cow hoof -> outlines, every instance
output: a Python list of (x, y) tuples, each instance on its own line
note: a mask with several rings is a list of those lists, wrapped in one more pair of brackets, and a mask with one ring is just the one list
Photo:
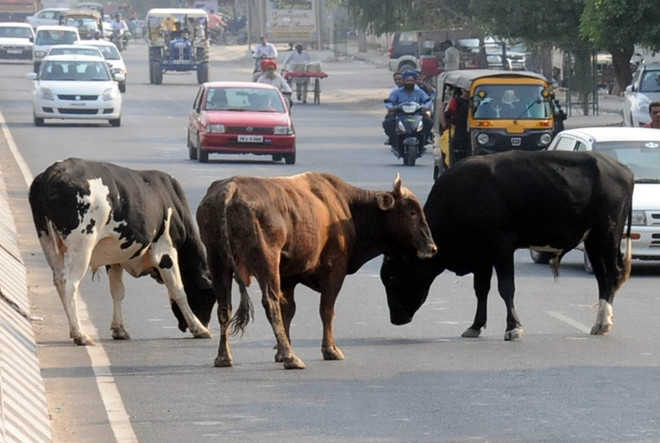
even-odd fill
[(123, 327), (115, 327), (111, 328), (112, 331), (112, 335), (113, 339), (118, 340), (129, 340), (130, 336), (127, 332)]
[(331, 346), (333, 347), (328, 347), (322, 348), (322, 353), (324, 360), (344, 360), (344, 356), (341, 350), (336, 346)]
[(612, 330), (613, 326), (612, 324), (596, 324), (592, 327), (591, 331), (591, 335), (606, 335)]
[(504, 339), (506, 341), (510, 341), (517, 340), (521, 338), (524, 332), (523, 328), (518, 327), (511, 330), (505, 332)]
[(203, 327), (194, 332), (193, 334), (194, 338), (211, 338), (212, 336), (210, 332), (207, 328), (203, 328)]
[(476, 338), (480, 336), (481, 331), (480, 329), (476, 329), (468, 328), (463, 332), (462, 337), (467, 338)]
[(274, 361), (278, 363), (280, 363), (284, 362), (285, 359), (284, 358), (279, 352), (277, 352), (274, 357)]
[(81, 346), (90, 346), (95, 345), (95, 344), (94, 340), (85, 334), (81, 334), (80, 336), (76, 337), (73, 338), (75, 344)]
[(232, 367), (233, 363), (231, 358), (221, 357), (217, 357), (214, 362), (214, 366), (217, 367)]
[(283, 364), (284, 362), (284, 368), (287, 369), (303, 369), (307, 368), (303, 361), (296, 356), (292, 354), (292, 356), (287, 359), (284, 359)]

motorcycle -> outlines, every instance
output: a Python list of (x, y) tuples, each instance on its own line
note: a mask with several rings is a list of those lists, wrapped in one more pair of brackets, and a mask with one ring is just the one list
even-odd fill
[(390, 147), (392, 152), (397, 158), (403, 158), (404, 165), (409, 166), (414, 166), (417, 158), (421, 157), (425, 151), (425, 144), (423, 126), (423, 118), (426, 111), (424, 107), (420, 104), (415, 102), (405, 102), (393, 108), (395, 115), (395, 146)]
[(125, 33), (123, 30), (113, 29), (110, 41), (115, 44), (115, 45), (119, 51), (123, 51), (125, 48), (125, 44), (126, 40), (125, 37)]

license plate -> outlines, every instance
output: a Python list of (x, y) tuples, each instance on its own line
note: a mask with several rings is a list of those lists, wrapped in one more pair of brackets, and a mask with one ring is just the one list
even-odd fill
[(263, 136), (259, 135), (238, 135), (236, 140), (240, 143), (263, 143)]
[(521, 144), (521, 138), (519, 137), (512, 137), (511, 140), (511, 145), (514, 146), (520, 146)]
[(79, 107), (83, 107), (87, 105), (84, 103), (77, 102), (73, 102), (68, 105), (70, 106)]
[(8, 49), (6, 50), (7, 54), (22, 54), (23, 52), (23, 50), (19, 49)]

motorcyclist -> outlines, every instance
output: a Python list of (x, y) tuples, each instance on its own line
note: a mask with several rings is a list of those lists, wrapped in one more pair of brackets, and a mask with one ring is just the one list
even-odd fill
[(124, 21), (121, 18), (120, 14), (116, 12), (111, 23), (112, 31), (112, 38), (115, 44), (121, 49), (123, 48), (124, 36), (128, 29), (128, 27)]
[[(385, 101), (385, 105), (388, 111), (388, 116), (395, 113), (396, 108), (402, 103), (411, 102), (415, 102), (421, 105), (424, 109), (422, 134), (424, 138), (424, 145), (428, 142), (431, 129), (433, 123), (430, 117), (431, 102), (431, 98), (420, 88), (416, 84), (419, 74), (415, 71), (407, 71), (402, 74), (403, 86), (396, 89), (391, 92), (389, 98)], [(396, 118), (386, 118), (383, 125), (391, 146), (396, 146), (396, 135), (395, 128)]]
[(276, 60), (278, 55), (277, 49), (275, 47), (272, 43), (267, 42), (266, 38), (262, 35), (260, 38), (260, 42), (255, 48), (253, 55), (255, 59), (255, 72), (260, 68), (260, 62), (264, 59), (268, 58)]
[(261, 62), (261, 69), (263, 72), (256, 81), (259, 83), (269, 84), (279, 89), (282, 94), (285, 95), (290, 103), (290, 97), (292, 92), (291, 88), (284, 78), (280, 74), (276, 72), (277, 68), (277, 65), (275, 61), (270, 59), (266, 59)]

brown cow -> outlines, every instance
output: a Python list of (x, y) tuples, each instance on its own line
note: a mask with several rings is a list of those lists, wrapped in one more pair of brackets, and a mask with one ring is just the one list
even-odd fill
[[(304, 368), (305, 364), (293, 352), (290, 342), (289, 327), (295, 312), (294, 287), (301, 283), (321, 293), (320, 311), (323, 327), (322, 354), (325, 360), (341, 360), (345, 357), (335, 343), (332, 328), (335, 301), (346, 275), (354, 273), (367, 261), (383, 253), (415, 253), (419, 258), (432, 256), (437, 251), (419, 201), (411, 191), (401, 185), (401, 180), (397, 173), (392, 192), (371, 191), (357, 188), (330, 174), (309, 172), (295, 176), (274, 178), (236, 177), (213, 182), (196, 213), (202, 240), (206, 245), (217, 300), (221, 335), (215, 367), (232, 366), (232, 357), (226, 331), (231, 324), (233, 333), (243, 332), (254, 313), (246, 289), (254, 275), (262, 291), (262, 302), (277, 341), (275, 361), (282, 362), (287, 369)], [(241, 301), (236, 314), (232, 319), (231, 293), (232, 277), (237, 281), (241, 294)]]

